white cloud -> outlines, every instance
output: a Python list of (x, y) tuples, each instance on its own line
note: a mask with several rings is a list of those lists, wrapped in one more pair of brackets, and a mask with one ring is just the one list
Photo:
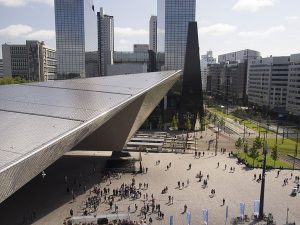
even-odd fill
[(0, 30), (0, 37), (17, 38), (22, 38), (39, 40), (41, 41), (46, 40), (50, 40), (55, 38), (55, 31), (51, 30), (35, 30), (30, 26), (28, 25), (19, 24), (15, 25), (11, 25), (5, 28), (1, 29)]
[(199, 33), (202, 34), (206, 34), (214, 36), (219, 36), (235, 32), (237, 28), (237, 27), (233, 25), (218, 23), (220, 24), (215, 24), (210, 26), (204, 27), (199, 28)]
[(289, 16), (284, 19), (292, 21), (299, 20), (300, 18), (299, 16), (298, 16)]
[(273, 6), (275, 4), (276, 0), (238, 0), (238, 2), (231, 8), (235, 11), (241, 11), (256, 12), (260, 10), (261, 8)]
[(276, 27), (272, 27), (266, 30), (262, 30), (248, 31), (239, 32), (238, 35), (242, 37), (251, 38), (265, 38), (270, 36), (271, 34), (285, 31), (286, 30), (284, 26), (278, 26)]
[(1, 5), (9, 7), (17, 7), (24, 6), (28, 4), (35, 3), (41, 3), (46, 4), (52, 6), (54, 5), (54, 0), (0, 0), (0, 5)]
[(18, 25), (11, 25), (5, 28), (1, 29), (0, 30), (0, 36), (11, 37), (16, 37), (28, 34), (29, 33), (33, 30), (31, 26), (20, 24), (16, 24)]
[(143, 29), (135, 29), (128, 27), (115, 27), (114, 31), (115, 35), (124, 37), (137, 36), (148, 36), (148, 31)]
[(30, 39), (43, 40), (50, 40), (55, 38), (55, 31), (53, 30), (39, 30), (28, 34), (27, 36), (26, 34), (26, 38)]

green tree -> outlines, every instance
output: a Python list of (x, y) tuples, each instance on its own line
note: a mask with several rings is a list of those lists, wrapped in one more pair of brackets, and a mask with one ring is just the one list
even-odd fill
[(242, 147), (242, 140), (243, 139), (239, 138), (238, 139), (235, 143), (235, 146), (239, 151)]
[(278, 158), (278, 149), (276, 144), (272, 149), (271, 154), (271, 158), (272, 158), (274, 162), (274, 166), (275, 168), (275, 164)]
[(248, 143), (245, 143), (244, 146), (243, 151), (244, 149), (245, 157), (246, 159), (246, 155), (247, 155), (249, 150), (248, 147)]
[(218, 118), (216, 114), (213, 114), (212, 117), (212, 122), (215, 123), (216, 123)]
[(159, 130), (162, 130), (163, 126), (163, 120), (161, 114), (158, 121), (158, 125), (157, 126)]
[(173, 115), (172, 119), (171, 126), (173, 130), (177, 130), (178, 129), (178, 125), (176, 115)]
[(185, 123), (185, 127), (187, 131), (190, 131), (192, 127), (191, 122), (189, 117), (187, 117)]
[(262, 141), (260, 137), (256, 137), (253, 143), (253, 147), (258, 150), (262, 148), (263, 146), (263, 145)]
[(249, 157), (252, 158), (253, 162), (252, 166), (254, 167), (254, 161), (258, 158), (259, 154), (258, 149), (253, 146), (252, 147), (251, 149), (250, 147)]
[(220, 123), (221, 129), (223, 126), (224, 131), (225, 129), (225, 119), (222, 117), (221, 116)]

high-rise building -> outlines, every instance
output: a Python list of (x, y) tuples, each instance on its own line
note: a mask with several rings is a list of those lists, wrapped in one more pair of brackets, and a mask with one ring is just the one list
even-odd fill
[(3, 69), (3, 59), (0, 59), (0, 77), (3, 77), (4, 76)]
[(157, 9), (158, 13), (157, 18), (157, 52), (165, 52), (165, 70), (182, 69), (184, 66), (187, 37), (188, 27), (189, 22), (195, 21), (196, 7), (196, 0), (157, 0)]
[(56, 46), (58, 63), (57, 68), (58, 78), (63, 79), (75, 77), (85, 77), (87, 76), (85, 68), (85, 52), (97, 51), (97, 19), (92, 0), (54, 0), (55, 8), (55, 19), (56, 41)]
[(288, 85), (287, 100), (286, 107), (287, 111), (291, 114), (299, 117), (300, 119), (300, 54), (293, 54), (295, 55), (291, 55), (290, 60), (289, 70), (288, 81)]
[(248, 99), (249, 103), (262, 107), (264, 107), (274, 111), (281, 112), (285, 111), (287, 98), (288, 78), (289, 72), (290, 56), (274, 57), (270, 57), (253, 60), (249, 60), (248, 71), (248, 83), (247, 87)]
[(216, 58), (213, 58), (213, 52), (211, 51), (206, 51), (208, 52), (204, 55), (201, 55), (201, 61), (200, 59), (201, 69), (202, 86), (202, 90), (205, 91), (207, 90), (207, 79), (208, 69), (208, 65), (216, 63)]
[(149, 26), (149, 50), (151, 50), (155, 52), (157, 52), (157, 16), (152, 16), (150, 17)]
[(103, 9), (104, 8), (100, 8), (100, 12), (97, 12), (98, 34), (98, 42), (99, 64), (99, 72), (100, 76), (106, 76), (107, 74), (107, 65), (113, 64), (114, 41), (114, 20), (113, 16), (105, 15)]
[(6, 76), (19, 77), (17, 76), (24, 78), (28, 80), (37, 81), (43, 81), (52, 80), (56, 79), (56, 65), (57, 63), (55, 50), (46, 47), (44, 42), (34, 41), (26, 41), (26, 44), (2, 44), (3, 62), (3, 72)]
[(234, 52), (223, 54), (218, 56), (218, 61), (219, 63), (234, 62), (243, 62), (247, 60), (260, 58), (260, 52), (254, 50), (246, 49), (244, 50), (242, 50)]
[(143, 52), (148, 52), (149, 48), (149, 45), (147, 44), (134, 44), (133, 47), (133, 51), (134, 53)]

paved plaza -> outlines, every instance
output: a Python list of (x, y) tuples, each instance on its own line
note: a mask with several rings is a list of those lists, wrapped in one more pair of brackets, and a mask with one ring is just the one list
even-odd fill
[[(260, 189), (260, 183), (253, 179), (255, 173), (258, 179), (261, 169), (248, 170), (244, 165), (238, 165), (236, 159), (227, 155), (233, 148), (234, 142), (230, 141), (225, 135), (220, 135), (219, 148), (226, 147), (228, 151), (222, 155), (219, 150), (217, 157), (214, 153), (214, 146), (207, 152), (207, 140), (213, 138), (213, 133), (209, 131), (202, 134), (203, 138), (198, 140), (197, 149), (204, 151), (206, 155), (195, 158), (192, 150), (188, 154), (164, 153), (142, 153), (142, 167), (148, 168), (148, 172), (143, 174), (123, 173), (120, 179), (115, 178), (104, 181), (102, 176), (109, 158), (110, 152), (89, 153), (72, 153), (63, 157), (46, 170), (46, 177), (38, 176), (0, 205), (0, 211), (1, 225), (22, 224), (50, 225), (63, 224), (64, 220), (70, 217), (70, 209), (74, 210), (74, 216), (81, 216), (87, 198), (96, 195), (91, 191), (95, 185), (100, 185), (101, 189), (109, 188), (112, 195), (112, 189), (120, 188), (123, 183), (130, 185), (134, 177), (137, 188), (139, 183), (145, 183), (149, 185), (148, 189), (141, 188), (141, 198), (134, 200), (130, 199), (120, 200), (120, 197), (116, 197), (111, 211), (102, 196), (101, 203), (96, 212), (97, 215), (103, 215), (114, 214), (116, 203), (119, 214), (128, 214), (128, 206), (130, 206), (130, 220), (139, 221), (145, 217), (140, 215), (140, 208), (150, 203), (152, 193), (156, 204), (160, 204), (161, 211), (164, 215), (164, 219), (157, 219), (157, 213), (148, 213), (145, 219), (148, 224), (150, 216), (153, 220), (152, 224), (167, 224), (170, 216), (174, 216), (174, 224), (186, 224), (186, 214), (183, 213), (185, 204), (191, 213), (191, 224), (202, 224), (202, 209), (208, 209), (209, 215), (209, 224), (214, 225), (225, 224), (225, 207), (229, 206), (229, 225), (232, 218), (239, 216), (239, 202), (245, 202), (246, 208), (245, 212), (250, 218), (253, 213), (253, 201), (259, 199)], [(300, 193), (295, 197), (290, 196), (292, 189), (295, 185), (294, 180), (295, 176), (300, 176), (300, 171), (283, 170), (277, 178), (277, 170), (268, 171), (266, 176), (265, 213), (272, 213), (277, 224), (285, 224), (287, 215), (287, 208), (289, 208), (288, 221), (300, 223)], [(75, 200), (73, 202), (71, 191), (67, 192), (65, 177), (68, 176), (68, 183), (73, 185)], [(196, 176), (201, 170), (203, 177), (201, 183)], [(184, 188), (177, 188), (177, 181), (184, 182)], [(134, 161), (132, 166), (139, 169), (139, 161)], [(208, 180), (207, 188), (202, 187), (204, 178)], [(169, 204), (168, 196), (174, 196), (173, 204)], [(132, 158), (139, 159), (139, 153), (132, 153)], [(288, 184), (283, 187), (283, 181), (288, 177)], [(161, 191), (167, 186), (168, 190), (164, 195)], [(214, 197), (210, 196), (213, 188), (216, 193)], [(148, 202), (143, 198), (148, 193)], [(138, 210), (133, 210), (136, 203)], [(166, 169), (170, 162), (172, 167)], [(234, 167), (234, 172), (229, 170)], [(192, 169), (188, 169), (190, 163)], [(225, 205), (222, 204), (225, 198)], [(256, 224), (250, 222), (246, 224)], [(155, 163), (159, 160), (159, 164)]]

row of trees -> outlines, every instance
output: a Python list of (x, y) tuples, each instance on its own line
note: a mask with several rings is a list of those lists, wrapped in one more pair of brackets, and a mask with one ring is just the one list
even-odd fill
[[(261, 138), (257, 136), (253, 142), (252, 147), (249, 148), (248, 143), (243, 143), (242, 139), (240, 138), (236, 141), (235, 145), (238, 150), (244, 149), (243, 150), (244, 154), (245, 152), (245, 158), (247, 154), (253, 161), (252, 160), (252, 165), (254, 168), (254, 163), (256, 159), (260, 156), (261, 153), (260, 152), (264, 146), (264, 143), (263, 143)], [(278, 159), (278, 149), (276, 144), (272, 149), (270, 156), (274, 162), (274, 166), (275, 168), (275, 164)]]
[(30, 82), (25, 79), (20, 77), (13, 77), (15, 78), (9, 77), (3, 77), (5, 78), (0, 78), (0, 85), (15, 84), (26, 83)]

